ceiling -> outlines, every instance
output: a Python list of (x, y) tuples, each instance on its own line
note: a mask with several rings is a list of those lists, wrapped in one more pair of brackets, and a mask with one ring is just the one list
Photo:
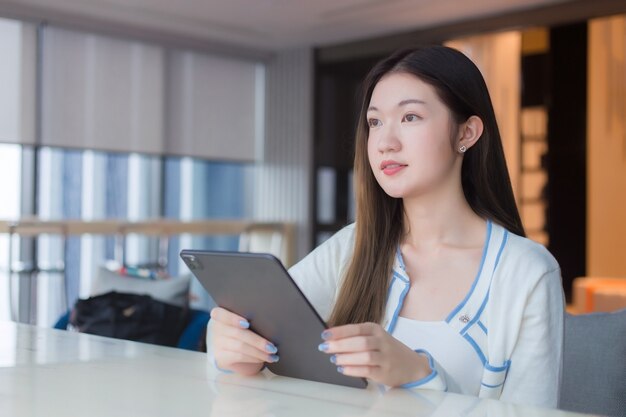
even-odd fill
[(96, 21), (102, 24), (113, 24), (175, 36), (192, 37), (196, 39), (270, 51), (303, 46), (323, 46), (418, 29), (440, 24), (493, 15), (555, 3), (562, 3), (569, 0), (326, 0), (86, 0), (0, 0), (0, 15), (5, 10), (20, 10), (31, 16), (63, 16), (67, 19)]

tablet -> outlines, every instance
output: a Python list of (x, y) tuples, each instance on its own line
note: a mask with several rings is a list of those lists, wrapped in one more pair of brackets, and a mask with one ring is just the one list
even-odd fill
[(278, 375), (353, 387), (365, 388), (367, 383), (366, 379), (347, 376), (338, 372), (336, 366), (330, 362), (330, 355), (319, 351), (318, 346), (322, 343), (321, 334), (327, 327), (278, 259), (269, 254), (184, 250), (179, 255), (218, 305), (247, 319), (250, 324), (250, 329), (273, 343), (278, 349), (279, 361), (266, 365), (272, 372)]

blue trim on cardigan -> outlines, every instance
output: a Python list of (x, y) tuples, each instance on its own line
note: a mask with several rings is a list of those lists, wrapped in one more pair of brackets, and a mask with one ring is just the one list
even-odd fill
[(477, 353), (484, 367), (487, 363), (487, 360), (485, 355), (484, 354), (481, 349), (475, 341), (469, 334), (465, 333), (463, 336), (470, 344), (474, 349)]
[(412, 388), (420, 386), (425, 384), (435, 378), (439, 374), (435, 369), (434, 361), (431, 354), (425, 350), (421, 349), (418, 349), (414, 351), (419, 354), (420, 353), (426, 356), (428, 360), (429, 365), (431, 369), (431, 373), (427, 376), (419, 380), (407, 383), (399, 386), (402, 388)]
[(235, 372), (233, 371), (220, 368), (217, 364), (216, 359), (213, 360), (214, 364), (214, 365), (217, 370), (226, 374), (232, 374)]
[(433, 379), (438, 375), (438, 371), (434, 371), (426, 377), (418, 381), (407, 383), (399, 386), (402, 388), (412, 388), (420, 386), (425, 384)]
[[(405, 286), (400, 295), (400, 297), (397, 305), (391, 320), (387, 329), (388, 334), (389, 332), (391, 335), (396, 324), (399, 313), (403, 305), (403, 302), (406, 295), (409, 289), (408, 281), (404, 282)], [(394, 272), (394, 276), (395, 278), (395, 274)]]
[(477, 325), (478, 323), (478, 326), (482, 329), (485, 334), (488, 334), (488, 330), (484, 324), (483, 325), (482, 321), (478, 320)]
[(509, 233), (505, 228), (504, 233), (503, 240), (501, 246), (497, 255), (493, 271), (494, 273), (498, 265), (500, 258), (501, 255), (506, 244), (508, 240), (508, 237)]
[(492, 385), (486, 384), (482, 382), (481, 381), (481, 385), (486, 387), (489, 388), (497, 388), (503, 385), (505, 383), (503, 382), (497, 385)]
[(404, 277), (396, 271), (393, 271), (393, 277), (400, 279), (403, 283), (408, 284), (409, 282), (409, 280), (408, 279)]
[(470, 298), (481, 276), (489, 246), (491, 238), (492, 226), (492, 222), (488, 219), (487, 226), (487, 235), (485, 244), (479, 269), (474, 281), (470, 290), (464, 299), (448, 316), (445, 321), (449, 323), (454, 317), (465, 305)]
[(396, 251), (396, 256), (398, 260), (400, 267), (403, 271), (406, 271), (405, 265), (403, 260), (399, 244)]
[[(471, 326), (472, 326), (479, 320), (482, 313), (486, 305), (489, 298), (490, 290), (488, 290), (486, 295), (481, 305), (474, 318), (461, 330), (461, 334), (465, 334)], [(508, 231), (505, 230), (503, 238), (496, 260), (494, 267), (494, 272), (497, 266), (502, 252), (508, 240)]]
[(510, 359), (505, 362), (503, 366), (498, 366), (500, 367), (493, 366), (488, 363), (484, 365), (487, 370), (494, 372), (499, 372), (506, 371), (510, 368), (511, 361)]

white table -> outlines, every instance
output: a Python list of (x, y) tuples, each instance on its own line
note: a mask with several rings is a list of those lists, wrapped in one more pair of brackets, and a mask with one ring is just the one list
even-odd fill
[(355, 389), (264, 374), (249, 378), (217, 372), (209, 365), (205, 354), (181, 350), (8, 322), (0, 322), (0, 417), (40, 416), (52, 417), (189, 416), (218, 417), (241, 416), (312, 416), (316, 417), (351, 416), (500, 416), (572, 417), (579, 414), (512, 405), (496, 401), (452, 394), (424, 391), (418, 394), (399, 389), (386, 391), (372, 383), (367, 390)]

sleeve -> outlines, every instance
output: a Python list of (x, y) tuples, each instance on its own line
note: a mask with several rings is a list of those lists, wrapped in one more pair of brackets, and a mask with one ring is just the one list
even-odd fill
[(343, 273), (349, 262), (353, 252), (354, 226), (350, 225), (339, 231), (329, 239), (318, 247), (290, 269), (289, 273), (305, 296), (324, 320), (328, 320), (333, 308)]
[(414, 389), (425, 389), (439, 391), (447, 391), (447, 385), (444, 371), (440, 364), (436, 362), (430, 353), (425, 350), (419, 349), (414, 351), (426, 357), (427, 357), (431, 371), (429, 375), (419, 380), (407, 383), (400, 386), (401, 388)]
[(564, 325), (564, 298), (561, 280), (560, 269), (556, 268), (542, 276), (531, 290), (526, 301), (519, 332), (509, 360), (504, 370), (506, 377), (499, 400), (515, 403), (555, 408), (558, 404), (558, 400), (560, 392)]

